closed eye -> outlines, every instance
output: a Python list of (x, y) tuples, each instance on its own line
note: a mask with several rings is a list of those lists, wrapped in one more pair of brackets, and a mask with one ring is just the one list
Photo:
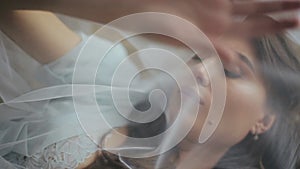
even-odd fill
[(227, 70), (228, 69), (224, 69), (225, 76), (229, 78), (236, 79), (237, 78), (241, 78), (241, 74), (232, 72)]

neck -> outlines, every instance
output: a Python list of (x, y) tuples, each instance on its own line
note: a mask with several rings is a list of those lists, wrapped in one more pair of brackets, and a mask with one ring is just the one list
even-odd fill
[(191, 169), (209, 169), (213, 168), (225, 153), (228, 149), (226, 148), (216, 148), (216, 146), (213, 146), (206, 143), (204, 144), (196, 143), (192, 143), (186, 140), (184, 140), (179, 146), (180, 150), (180, 154), (179, 163), (177, 169), (182, 169), (187, 168), (187, 166)]

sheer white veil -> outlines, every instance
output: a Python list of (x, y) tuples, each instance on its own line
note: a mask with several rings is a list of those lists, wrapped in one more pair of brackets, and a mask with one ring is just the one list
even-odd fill
[[(153, 57), (135, 57), (134, 52), (124, 48), (124, 44), (119, 44), (113, 47), (112, 53), (119, 54), (121, 58), (103, 60), (102, 66), (98, 70), (97, 63), (88, 63), (97, 56), (91, 54), (84, 58), (79, 56), (86, 54), (81, 50), (88, 40), (98, 43), (99, 37), (88, 38), (103, 25), (87, 21), (64, 16), (58, 15), (63, 22), (82, 37), (82, 42), (62, 58), (47, 65), (41, 65), (31, 58), (6, 36), (0, 31), (0, 94), (4, 102), (0, 106), (0, 155), (4, 156), (10, 152), (15, 152), (27, 156), (31, 155), (54, 143), (77, 135), (86, 134), (97, 144), (105, 134), (117, 127), (124, 126), (137, 119), (147, 122), (156, 118), (159, 114), (155, 114), (147, 119), (140, 118), (136, 113), (134, 118), (129, 120), (126, 117), (133, 113), (133, 107), (141, 102), (150, 101), (155, 112), (164, 113), (166, 101), (172, 94), (174, 79), (166, 74), (158, 74), (154, 69), (141, 76), (132, 76), (130, 80), (123, 72), (134, 72), (150, 65), (155, 61)], [(168, 69), (176, 75), (187, 79), (185, 83), (195, 83), (194, 79), (184, 74), (185, 67), (178, 66), (178, 62), (170, 62), (167, 57), (163, 58), (167, 52), (171, 56), (176, 55), (183, 64), (194, 54), (191, 50), (178, 48), (158, 42), (154, 43), (139, 37), (128, 39), (132, 47), (142, 51), (148, 49), (159, 48), (155, 52), (160, 58), (161, 65), (167, 65)], [(119, 151), (127, 148), (133, 150), (126, 152), (131, 157), (145, 155), (159, 154), (161, 150), (157, 141), (163, 146), (167, 146), (177, 136), (152, 138), (140, 145), (140, 140), (133, 140), (112, 151)], [(53, 70), (50, 70), (52, 65), (64, 67), (64, 59), (75, 56), (72, 63), (82, 65), (77, 71), (67, 70), (76, 75), (71, 79), (73, 83), (69, 83), (60, 77), (53, 75)], [(183, 124), (188, 122), (178, 120), (172, 131), (168, 136), (185, 132)], [(196, 111), (195, 100), (188, 100), (182, 107), (182, 112), (191, 112)], [(300, 43), (300, 30), (288, 32), (296, 43)], [(2, 167), (12, 168), (17, 167), (0, 157), (0, 163)], [(102, 77), (94, 81), (95, 77), (89, 78), (95, 67), (97, 71), (96, 76)], [(100, 48), (93, 48), (89, 54), (102, 52)], [(105, 47), (110, 46), (110, 42), (101, 40), (101, 44)], [(128, 59), (124, 61), (123, 57), (129, 53), (133, 60)], [(120, 71), (119, 76), (114, 76), (114, 71), (117, 67)], [(156, 168), (160, 166), (163, 159), (159, 157)], [(128, 65), (126, 69), (119, 68), (121, 64)], [(58, 70), (57, 74), (64, 74)], [(181, 120), (187, 119), (183, 115)], [(169, 117), (166, 113), (168, 124)], [(128, 87), (128, 81), (132, 82)], [(192, 115), (187, 113), (186, 117)], [(123, 113), (119, 114), (121, 109)]]
[[(98, 144), (101, 137), (114, 128), (120, 126), (125, 126), (129, 121), (119, 114), (114, 102), (119, 103), (119, 107), (129, 115), (132, 111), (132, 106), (148, 99), (152, 101), (152, 107), (163, 113), (160, 109), (164, 106), (159, 100), (165, 99), (165, 95), (160, 92), (166, 93), (170, 92), (171, 88), (168, 81), (170, 78), (163, 75), (159, 75), (154, 71), (134, 79), (130, 87), (126, 86), (129, 79), (125, 78), (114, 78), (118, 80), (112, 85), (112, 74), (114, 69), (122, 62), (122, 58), (108, 59), (103, 61), (103, 65), (107, 70), (98, 69), (100, 79), (94, 83), (92, 81), (86, 82), (87, 75), (90, 69), (90, 65), (86, 63), (91, 61), (94, 56), (90, 55), (82, 60), (83, 70), (74, 84), (68, 83), (60, 77), (53, 75), (53, 70), (50, 70), (51, 66), (69, 66), (62, 64), (66, 58), (79, 55), (81, 49), (85, 44), (90, 35), (102, 26), (91, 22), (60, 15), (58, 15), (63, 22), (76, 32), (82, 36), (82, 43), (77, 46), (68, 53), (63, 58), (46, 65), (41, 65), (30, 57), (3, 33), (0, 32), (1, 37), (0, 42), (0, 65), (1, 97), (4, 103), (0, 105), (1, 120), (0, 131), (0, 155), (4, 156), (9, 153), (13, 152), (28, 156), (32, 155), (40, 151), (47, 146), (56, 142), (75, 136), (83, 134), (87, 134)], [(179, 49), (160, 43), (151, 43), (144, 40), (142, 41), (138, 39), (134, 42), (130, 42), (139, 49), (158, 48), (165, 50), (172, 50), (178, 56), (186, 57), (188, 55), (192, 55), (192, 51)], [(139, 59), (127, 62), (130, 70), (126, 69), (125, 71), (136, 71), (137, 67), (142, 67), (146, 64), (151, 62), (152, 58), (143, 60)], [(113, 48), (111, 53), (119, 54), (123, 57), (128, 54), (128, 51), (124, 51), (123, 43), (115, 47), (116, 53)], [(13, 163), (12, 165), (1, 156), (0, 161), (1, 166), (16, 167)], [(111, 43), (96, 37), (94, 41), (101, 41), (101, 45), (111, 45)], [(170, 68), (175, 69), (175, 64), (171, 67), (169, 61), (165, 60), (165, 64), (170, 66)], [(149, 99), (148, 93), (150, 90), (155, 91)], [(128, 105), (128, 91), (130, 94), (131, 105)], [(116, 97), (112, 97), (111, 91), (113, 91)], [(74, 58), (72, 64), (76, 63), (76, 57)], [(64, 73), (57, 70), (57, 74)], [(126, 146), (139, 146), (131, 144)], [(158, 91), (158, 96), (154, 93)]]

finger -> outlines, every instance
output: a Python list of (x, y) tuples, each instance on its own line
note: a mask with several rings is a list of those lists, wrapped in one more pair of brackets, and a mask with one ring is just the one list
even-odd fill
[(296, 0), (298, 1), (274, 1), (260, 2), (246, 1), (240, 2), (242, 1), (237, 2), (233, 2), (232, 12), (236, 15), (246, 15), (257, 14), (268, 13), (279, 12), (283, 11), (299, 9), (300, 7), (300, 1)]
[[(207, 12), (206, 13), (204, 9), (202, 12), (202, 16), (198, 18), (196, 18), (200, 20), (199, 28), (208, 36), (217, 36), (221, 34), (231, 26), (232, 22), (231, 16), (226, 13), (221, 13), (223, 14), (217, 13), (213, 13), (209, 11)], [(203, 20), (205, 20), (205, 22), (201, 22), (201, 18)]]
[(201, 7), (204, 9), (215, 10), (225, 10), (229, 9), (228, 10), (232, 7), (232, 3), (230, 1), (226, 0), (197, 0), (195, 1), (188, 2), (191, 3), (195, 2), (194, 3), (193, 5)]
[(295, 28), (300, 25), (299, 24), (299, 20), (297, 19), (292, 19), (277, 21), (267, 16), (261, 15), (257, 16), (252, 16), (248, 18), (242, 23), (237, 23), (233, 24), (233, 28), (230, 33), (236, 35), (234, 36), (247, 37), (252, 37), (261, 36), (267, 34), (272, 34), (284, 31), (284, 30), (289, 29)]

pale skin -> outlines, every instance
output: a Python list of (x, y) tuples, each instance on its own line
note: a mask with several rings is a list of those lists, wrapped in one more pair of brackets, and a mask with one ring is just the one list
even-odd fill
[[(102, 23), (106, 23), (118, 18), (131, 14), (141, 12), (164, 12), (173, 14), (186, 19), (194, 24), (212, 38), (213, 37), (233, 28), (236, 30), (241, 30), (241, 35), (249, 35), (251, 36), (263, 33), (276, 31), (297, 24), (297, 21), (293, 18), (281, 22), (283, 27), (271, 28), (268, 26), (275, 26), (265, 21), (259, 19), (250, 22), (246, 22), (242, 24), (234, 22), (233, 17), (240, 16), (245, 16), (255, 14), (259, 14), (271, 12), (278, 12), (288, 10), (298, 9), (300, 6), (300, 1), (289, 1), (265, 2), (243, 1), (217, 0), (190, 0), (186, 1), (178, 0), (159, 0), (151, 1), (129, 0), (125, 1), (119, 0), (91, 0), (87, 1), (79, 0), (40, 0), (42, 1), (30, 0), (25, 2), (20, 0), (5, 0), (1, 6), (1, 11), (16, 9), (43, 10), (60, 13), (91, 20)], [(166, 27), (170, 32), (178, 30), (178, 28), (172, 28), (172, 24)], [(251, 28), (260, 28), (259, 31), (249, 31), (249, 25)]]
[(42, 64), (45, 64), (55, 60), (63, 55), (81, 41), (79, 36), (72, 31), (68, 28), (54, 15), (52, 13), (39, 11), (11, 11), (6, 14), (6, 17), (2, 17), (2, 21), (0, 24), (1, 30), (12, 39), (23, 49), (31, 56), (35, 59)]
[[(172, 14), (188, 20), (203, 31), (213, 42), (219, 52), (227, 52), (223, 45), (218, 43), (218, 37), (225, 32), (229, 33), (232, 32), (241, 36), (258, 36), (267, 33), (275, 33), (290, 28), (295, 28), (298, 24), (298, 18), (291, 18), (274, 23), (259, 17), (253, 19), (242, 23), (234, 21), (234, 17), (244, 16), (252, 14), (261, 14), (271, 12), (273, 13), (296, 9), (300, 8), (300, 1), (289, 1), (265, 2), (241, 1), (217, 0), (191, 0), (187, 1), (175, 0), (151, 1), (129, 0), (125, 1), (115, 0), (91, 0), (87, 1), (79, 0), (57, 0), (53, 1), (45, 0), (38, 1), (34, 0), (25, 1), (17, 0), (5, 0), (0, 7), (0, 15), (3, 21), (1, 25), (9, 26), (9, 28), (1, 28), (9, 32), (18, 32), (20, 26), (24, 32), (19, 32), (18, 36), (13, 37), (16, 42), (20, 42), (20, 46), (25, 43), (21, 42), (28, 37), (28, 32), (34, 39), (35, 43), (42, 42), (39, 47), (44, 50), (39, 53), (38, 50), (32, 50), (32, 47), (28, 47), (24, 46), (24, 50), (31, 55), (36, 56), (35, 58), (42, 63), (50, 62), (58, 57), (68, 49), (74, 46), (79, 41), (78, 36), (69, 31), (60, 23), (50, 14), (38, 14), (44, 18), (44, 22), (34, 23), (27, 23), (23, 21), (16, 22), (14, 26), (9, 18), (14, 16), (17, 21), (20, 16), (29, 18), (24, 20), (29, 20), (30, 16), (32, 12), (24, 12), (17, 15), (11, 14), (11, 10), (21, 9), (32, 10), (42, 10), (65, 14), (90, 20), (102, 23), (106, 23), (123, 16), (140, 12), (164, 12)], [(33, 32), (28, 25), (41, 25), (38, 27), (44, 27), (43, 30), (48, 30), (54, 32), (54, 36), (48, 38), (46, 42), (44, 36), (39, 36), (42, 32)], [(167, 25), (163, 25), (159, 24), (169, 32), (173, 32), (180, 37), (183, 32), (190, 32), (184, 26), (180, 27), (174, 27), (169, 21)], [(44, 51), (50, 46), (54, 44), (55, 38), (60, 45), (55, 45), (54, 50), (46, 50), (51, 53), (43, 56), (46, 58), (39, 58), (37, 55), (42, 56)], [(60, 38), (64, 36), (56, 36), (60, 31), (66, 33), (66, 38)], [(186, 34), (191, 41), (195, 41), (193, 35)], [(51, 24), (58, 31), (49, 30)], [(147, 26), (147, 21), (142, 25)]]
[[(179, 163), (179, 168), (188, 165), (194, 164), (194, 167), (204, 169), (213, 167), (229, 148), (244, 139), (248, 133), (257, 134), (262, 134), (271, 128), (276, 118), (271, 109), (267, 107), (266, 102), (267, 95), (264, 82), (259, 71), (260, 68), (252, 47), (246, 40), (238, 38), (228, 37), (222, 38), (222, 43), (226, 44), (231, 51), (232, 49), (232, 55), (219, 55), (226, 70), (227, 92), (225, 109), (220, 123), (217, 129), (209, 140), (203, 144), (198, 144), (198, 138), (210, 107), (211, 95), (210, 85), (204, 86), (199, 84), (200, 88), (207, 88), (201, 91), (205, 93), (203, 99), (204, 105), (200, 108), (198, 116), (194, 126), (189, 134), (181, 144), (180, 146), (182, 151), (181, 156), (183, 163)], [(191, 60), (195, 63), (190, 63), (196, 77), (207, 76), (205, 71), (198, 71), (203, 65), (199, 61)], [(242, 54), (245, 58), (242, 59), (234, 53), (236, 52)], [(196, 156), (199, 163), (194, 162)], [(246, 58), (249, 62), (242, 61)], [(180, 97), (171, 97), (175, 99)]]
[[(213, 168), (223, 155), (227, 152), (229, 148), (243, 140), (248, 133), (260, 135), (268, 131), (272, 126), (276, 118), (272, 109), (268, 107), (266, 103), (267, 97), (265, 86), (260, 70), (260, 65), (254, 53), (254, 50), (247, 40), (231, 36), (225, 36), (221, 39), (223, 44), (226, 44), (231, 53), (228, 55), (219, 55), (226, 70), (227, 94), (225, 108), (221, 121), (213, 135), (209, 139), (208, 141), (202, 144), (198, 144), (198, 138), (211, 104), (211, 90), (209, 84), (203, 84), (199, 80), (198, 86), (202, 93), (203, 105), (199, 108), (198, 116), (191, 131), (178, 146), (180, 150), (177, 165), (177, 169), (185, 169), (187, 165), (192, 169), (206, 169)], [(172, 96), (166, 112), (172, 113), (167, 116), (173, 121), (176, 118), (181, 100), (179, 94), (181, 93), (175, 90)], [(196, 58), (188, 62), (188, 63), (196, 78), (203, 78), (207, 75), (202, 63)], [(122, 144), (122, 141), (112, 132), (108, 140), (104, 143), (106, 147), (114, 147)], [(194, 118), (182, 121), (187, 125), (193, 124)], [(183, 102), (194, 101), (188, 97), (183, 97)], [(126, 134), (126, 128), (122, 128), (120, 132)], [(239, 56), (235, 53), (239, 53), (243, 55), (243, 59)]]
[[(207, 166), (202, 166), (202, 168), (211, 168), (226, 151), (231, 146), (240, 141), (249, 132), (262, 133), (271, 127), (275, 117), (270, 115), (264, 104), (265, 100), (265, 90), (258, 72), (252, 73), (246, 67), (247, 71), (247, 80), (228, 79), (227, 100), (225, 112), (228, 116), (224, 117), (218, 129), (208, 143), (199, 147), (200, 152), (197, 156), (204, 161)], [(7, 11), (1, 14), (1, 30), (13, 39), (26, 52), (42, 64), (49, 63), (64, 55), (81, 41), (80, 37), (70, 30), (52, 14), (48, 12), (34, 11)], [(110, 11), (100, 10), (99, 16), (111, 16), (100, 21), (92, 17), (93, 12), (96, 12), (96, 8), (92, 8), (94, 3), (86, 3), (79, 1), (68, 3), (65, 1), (58, 6), (44, 5), (47, 10), (64, 13), (93, 20), (106, 22), (129, 13), (140, 11), (120, 10), (116, 9), (116, 15), (106, 15), (109, 13), (115, 13)], [(236, 26), (242, 27), (240, 33), (249, 36), (254, 36), (266, 33), (281, 31), (285, 29), (294, 27), (297, 23), (294, 17), (291, 20), (277, 23), (266, 21), (262, 19), (253, 20), (245, 23), (254, 27), (266, 26), (253, 34), (244, 23), (239, 25), (233, 24), (231, 20), (224, 24), (224, 28), (210, 32), (209, 25), (203, 25), (203, 30), (207, 29), (209, 34), (214, 37), (222, 32), (227, 32), (231, 34), (231, 27)], [(234, 46), (239, 46), (234, 48), (245, 55), (251, 61), (253, 65), (257, 65), (251, 47), (244, 40), (225, 38), (218, 41), (225, 45), (226, 49), (230, 49)], [(199, 128), (201, 128), (206, 114), (202, 113), (203, 117), (199, 117), (189, 137), (182, 144), (183, 152), (189, 150), (189, 144), (193, 145), (199, 134)], [(279, 11), (287, 8), (276, 3), (276, 5), (265, 6), (265, 10), (260, 6), (256, 6), (247, 10), (245, 14), (258, 12), (262, 13), (266, 11)], [(253, 106), (249, 107), (250, 103), (248, 100), (236, 100), (236, 95), (242, 93), (248, 98), (257, 97), (257, 109), (253, 110)], [(220, 51), (221, 58), (226, 68), (227, 62), (236, 63), (236, 56)], [(244, 116), (250, 113), (242, 111), (234, 105), (243, 105), (246, 110), (252, 111), (258, 113), (248, 118)], [(226, 133), (235, 131), (234, 137), (229, 138), (225, 140), (223, 139)], [(77, 168), (82, 168), (90, 163), (95, 156), (93, 156), (84, 163)], [(256, 92), (250, 97), (247, 97), (251, 94), (246, 92), (250, 89)], [(218, 150), (213, 148), (216, 144), (222, 137), (222, 143), (218, 143)], [(186, 159), (191, 154), (182, 153), (182, 158)], [(240, 128), (237, 131), (234, 126), (238, 126), (243, 124), (245, 128)], [(20, 8), (41, 8), (28, 5)], [(71, 4), (75, 4), (74, 8), (65, 8)], [(84, 5), (82, 9), (78, 10), (79, 4)], [(265, 117), (271, 118), (265, 124)], [(185, 18), (193, 18), (189, 15), (184, 15)], [(172, 9), (167, 9), (167, 12), (175, 11)], [(243, 13), (237, 10), (233, 13)], [(233, 126), (227, 126), (229, 121)], [(96, 3), (103, 1), (90, 1)], [(209, 160), (204, 158), (210, 156)], [(231, 16), (231, 12), (228, 13), (228, 16)], [(201, 27), (201, 20), (198, 25)], [(83, 10), (87, 12), (77, 12)], [(237, 64), (242, 64), (238, 60)], [(242, 102), (239, 104), (234, 104), (237, 102)], [(243, 119), (247, 119), (246, 124)], [(12, 4), (10, 7), (15, 8)], [(240, 9), (235, 7), (229, 8)], [(259, 125), (260, 128), (254, 127)], [(225, 7), (225, 11), (229, 10)], [(207, 5), (212, 5), (208, 2)], [(161, 10), (159, 8), (154, 9)]]

